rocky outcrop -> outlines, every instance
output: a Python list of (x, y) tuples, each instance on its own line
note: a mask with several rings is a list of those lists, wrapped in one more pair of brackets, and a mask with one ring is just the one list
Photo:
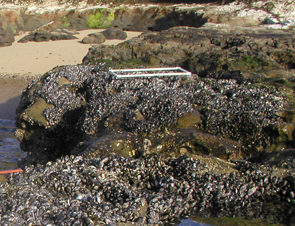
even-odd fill
[(33, 32), (28, 35), (25, 36), (18, 41), (18, 42), (23, 43), (31, 41), (40, 42), (52, 40), (53, 41), (58, 40), (62, 40), (79, 39), (73, 35), (67, 33), (59, 32), (54, 32), (40, 31), (36, 31), (38, 32)]
[(137, 60), (139, 65), (164, 66), (180, 66), (200, 75), (202, 77), (210, 76), (211, 73), (216, 72), (221, 76), (231, 71), (254, 72), (262, 72), (267, 70), (284, 69), (290, 70), (295, 69), (295, 46), (294, 42), (295, 32), (291, 31), (268, 30), (261, 28), (249, 28), (229, 26), (220, 26), (212, 24), (207, 24), (201, 28), (183, 27), (176, 27), (160, 32), (147, 32), (138, 37), (127, 42), (122, 43), (115, 46), (95, 46), (91, 48), (86, 56), (83, 60), (84, 64), (93, 64), (109, 60), (112, 67), (117, 67), (121, 66), (117, 62)]
[(141, 4), (149, 1), (139, 1), (139, 4), (134, 4), (138, 1), (132, 1), (131, 5), (121, 5), (126, 1), (121, 1), (119, 6), (114, 3), (104, 2), (88, 1), (66, 2), (62, 1), (38, 2), (30, 1), (10, 3), (0, 8), (0, 28), (9, 29), (15, 34), (21, 31), (32, 31), (41, 27), (47, 31), (51, 31), (60, 28), (68, 28), (78, 30), (92, 28), (99, 28), (118, 27), (122, 29), (138, 31), (155, 30), (157, 31), (167, 29), (176, 26), (187, 26), (198, 27), (207, 22), (222, 24), (245, 26), (257, 26), (261, 25), (277, 29), (293, 29), (295, 19), (294, 12), (294, 5), (284, 1), (252, 1), (248, 4), (240, 2), (223, 1), (219, 3), (231, 3), (219, 5), (214, 4), (210, 1), (201, 1), (200, 4), (175, 4), (162, 4), (159, 1), (156, 5), (150, 4)]
[[(282, 118), (292, 119), (291, 111), (278, 116), (277, 112), (281, 107), (281, 94), (271, 87), (257, 86), (249, 80), (229, 78), (224, 79), (191, 77), (165, 77), (118, 79), (108, 72), (103, 66), (71, 66), (57, 67), (29, 85), (23, 95), (17, 111), (17, 136), (21, 141), (21, 147), (28, 152), (28, 162), (33, 163), (39, 162), (47, 164), (25, 167), (23, 173), (11, 176), (9, 183), (0, 184), (2, 201), (1, 211), (5, 213), (0, 222), (22, 222), (50, 224), (57, 224), (61, 221), (69, 226), (74, 223), (82, 225), (139, 223), (143, 225), (176, 223), (193, 214), (208, 217), (232, 216), (250, 219), (267, 219), (271, 213), (271, 223), (284, 223), (294, 219), (294, 186), (295, 164), (293, 160), (294, 149), (274, 154), (261, 154), (261, 158), (252, 159), (253, 163), (243, 160), (228, 162), (212, 155), (234, 160), (241, 150), (243, 156), (249, 146), (265, 142), (272, 143), (278, 132), (271, 133), (270, 129), (280, 125), (286, 126)], [(203, 128), (212, 125), (210, 134)], [(219, 135), (213, 135), (213, 129), (217, 130)]]
[(77, 154), (82, 152), (86, 156), (103, 156), (112, 152), (126, 156), (143, 156), (153, 153), (157, 153), (166, 156), (201, 154), (213, 155), (226, 159), (235, 159), (258, 153), (268, 147), (294, 147), (293, 135), (287, 136), (287, 140), (282, 139), (288, 130), (282, 129), (287, 127), (283, 117), (278, 116), (278, 112), (283, 110), (283, 99), (284, 95), (270, 87), (261, 87), (247, 80), (236, 79), (228, 77), (224, 79), (208, 79), (202, 80), (195, 76), (191, 77), (169, 77), (126, 79), (119, 79), (109, 73), (100, 66), (67, 66), (53, 69), (37, 81), (33, 82), (23, 94), (20, 104), (17, 110), (16, 123), (18, 129), (16, 134), (21, 143), (21, 148), (28, 153), (28, 161), (34, 163), (52, 160), (60, 156), (73, 153)]
[(176, 25), (199, 26), (203, 25), (207, 20), (203, 16), (203, 12), (199, 13), (196, 11), (190, 11), (179, 9), (174, 6), (145, 5), (139, 6), (107, 7), (99, 5), (95, 6), (80, 5), (78, 6), (73, 5), (57, 6), (48, 5), (19, 6), (11, 6), (11, 8), (0, 8), (0, 20), (1, 18), (0, 28), (12, 30), (15, 35), (20, 31), (33, 31), (40, 28), (44, 31), (51, 31), (58, 29), (65, 28), (79, 30), (93, 28), (103, 28), (116, 27), (127, 30), (140, 31), (151, 29), (154, 30), (160, 30), (169, 28)]

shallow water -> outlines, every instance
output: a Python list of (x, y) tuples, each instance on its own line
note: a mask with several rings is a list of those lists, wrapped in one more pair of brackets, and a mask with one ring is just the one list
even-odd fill
[(180, 224), (177, 225), (180, 226), (211, 226), (211, 225), (198, 222), (192, 221), (194, 220), (186, 219), (184, 220), (182, 220)]
[(15, 137), (14, 138), (15, 126), (15, 122), (10, 120), (6, 120), (0, 119), (0, 171), (2, 170), (13, 169), (17, 168), (17, 161), (22, 158), (26, 157), (26, 153), (20, 150), (19, 143)]

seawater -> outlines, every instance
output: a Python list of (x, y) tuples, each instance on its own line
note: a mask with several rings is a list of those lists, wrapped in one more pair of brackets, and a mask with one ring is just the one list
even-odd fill
[(14, 134), (16, 129), (15, 126), (15, 121), (0, 119), (0, 171), (3, 170), (13, 169), (17, 168), (17, 163), (19, 159), (26, 157), (26, 153), (22, 151), (21, 152), (19, 141), (15, 138)]

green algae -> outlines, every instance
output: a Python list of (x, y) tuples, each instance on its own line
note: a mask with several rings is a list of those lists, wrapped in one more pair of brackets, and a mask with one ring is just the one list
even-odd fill
[(251, 56), (247, 55), (249, 56), (244, 56), (240, 58), (233, 62), (230, 62), (229, 64), (229, 68), (231, 69), (238, 70), (242, 70), (257, 71), (269, 69), (278, 69), (278, 66), (271, 62), (270, 62), (267, 60), (260, 57), (255, 56)]
[(48, 126), (48, 122), (43, 114), (43, 111), (47, 108), (53, 107), (53, 105), (51, 104), (46, 103), (45, 99), (39, 98), (32, 106), (25, 111), (24, 119), (25, 118), (30, 119), (34, 119), (36, 123), (40, 126), (46, 127)]
[(88, 18), (87, 23), (86, 23), (89, 28), (96, 28), (98, 29), (103, 28), (107, 28), (111, 26), (112, 22), (115, 18), (115, 9), (97, 8), (90, 14), (89, 14)]
[(62, 22), (61, 28), (62, 26), (62, 28), (66, 28), (70, 26), (70, 23), (68, 18), (67, 17), (63, 17)]
[(140, 59), (136, 59), (120, 61), (115, 61), (108, 59), (94, 59), (89, 62), (87, 62), (87, 65), (91, 65), (100, 64), (104, 65), (105, 68), (109, 68), (108, 67), (115, 69), (116, 68), (136, 68), (144, 66), (145, 67), (150, 67), (150, 65), (149, 63), (145, 61)]
[(111, 145), (112, 149), (114, 150), (116, 154), (127, 157), (131, 157), (135, 155), (135, 152), (130, 141), (129, 140), (125, 140), (121, 139), (122, 140), (114, 140), (112, 144)]
[(183, 117), (180, 117), (176, 125), (177, 128), (196, 128), (196, 127), (197, 124), (201, 124), (202, 122), (201, 118), (201, 114), (195, 109), (193, 112), (189, 113)]
[(75, 12), (75, 10), (74, 9), (70, 10), (62, 19), (62, 23), (61, 26), (62, 28), (66, 28), (70, 26), (71, 25), (70, 20), (73, 15)]

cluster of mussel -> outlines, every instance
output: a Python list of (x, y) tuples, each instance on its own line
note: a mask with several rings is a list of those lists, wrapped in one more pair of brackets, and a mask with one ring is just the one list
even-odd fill
[[(245, 143), (248, 147), (269, 145), (273, 129), (278, 123), (283, 123), (281, 119), (274, 113), (283, 107), (283, 96), (270, 87), (259, 87), (247, 80), (237, 79), (233, 75), (222, 78), (205, 78), (201, 79), (194, 77), (171, 77), (118, 79), (107, 72), (91, 66), (68, 66), (48, 73), (43, 79), (42, 83), (34, 93), (34, 97), (40, 97), (53, 107), (46, 108), (43, 113), (50, 125), (58, 124), (62, 119), (72, 121), (79, 130), (88, 134), (94, 134), (104, 129), (104, 122), (109, 118), (118, 116), (122, 118), (122, 127), (129, 132), (138, 133), (149, 133), (176, 123), (179, 118), (192, 111), (193, 107), (197, 106), (202, 115), (202, 123), (199, 127), (207, 132)], [(69, 83), (63, 84), (62, 78), (68, 79)], [(71, 111), (75, 112), (79, 108), (79, 114), (70, 114)], [(74, 115), (76, 120), (66, 119)]]
[[(236, 171), (229, 174), (214, 174), (210, 173), (200, 174), (201, 170), (209, 167), (197, 160), (186, 157), (172, 158), (165, 158), (154, 155), (136, 159), (114, 156), (91, 159), (75, 156), (65, 157), (44, 165), (30, 166), (25, 169), (25, 173), (11, 176), (9, 184), (0, 184), (0, 223), (9, 222), (14, 225), (26, 223), (45, 225), (74, 225), (115, 224), (119, 222), (136, 222), (140, 224), (162, 224), (175, 222), (196, 213), (208, 216), (238, 216), (250, 218), (262, 218), (267, 212), (264, 203), (277, 201), (280, 205), (284, 203), (290, 211), (290, 215), (277, 214), (275, 218), (279, 222), (286, 222), (293, 213), (295, 199), (293, 179), (274, 176), (271, 171), (254, 164), (241, 161), (236, 162)], [(41, 142), (52, 139), (44, 148), (44, 157), (39, 150), (28, 155), (40, 155), (41, 160), (47, 162), (46, 156), (54, 153), (54, 157), (64, 155), (70, 151), (78, 142), (83, 141), (85, 134), (93, 135), (108, 129), (107, 121), (115, 117), (121, 118), (118, 124), (121, 129), (135, 134), (155, 132), (160, 128), (176, 123), (178, 119), (197, 108), (202, 116), (202, 123), (199, 128), (211, 133), (244, 142), (244, 146), (263, 145), (271, 141), (270, 128), (282, 120), (274, 113), (284, 105), (280, 94), (270, 88), (258, 88), (249, 81), (226, 78), (221, 79), (189, 77), (171, 77), (124, 79), (118, 79), (107, 72), (91, 66), (68, 66), (55, 69), (49, 72), (38, 81), (28, 86), (34, 91), (24, 106), (29, 107), (38, 102), (38, 98), (45, 100), (47, 108), (42, 112), (51, 127), (40, 136), (40, 140), (34, 143), (41, 147)]]
[[(89, 159), (78, 156), (67, 156), (45, 165), (28, 166), (23, 173), (11, 175), (9, 183), (0, 184), (0, 225), (116, 225), (120, 222), (133, 222), (139, 225), (153, 225), (176, 224), (182, 219), (194, 214), (199, 214), (205, 216), (233, 216), (251, 219), (267, 217), (270, 212), (265, 206), (267, 202), (284, 204), (277, 207), (277, 211), (272, 211), (272, 222), (286, 223), (294, 215), (295, 189), (290, 179), (273, 176), (270, 168), (263, 173), (259, 166), (245, 161), (236, 161), (236, 171), (228, 174), (200, 174), (201, 170), (209, 167), (201, 161), (184, 156), (177, 158), (165, 158), (154, 155), (145, 157), (140, 159), (128, 158), (113, 155), (94, 159)], [(282, 210), (288, 210), (283, 215)]]
[(274, 89), (270, 87), (258, 87), (254, 84), (246, 80), (238, 82), (234, 79), (206, 79), (204, 87), (209, 87), (206, 89), (202, 89), (198, 90), (198, 96), (195, 100), (198, 105), (205, 106), (200, 109), (203, 122), (201, 128), (212, 134), (219, 135), (241, 142), (248, 147), (255, 147), (260, 146), (265, 147), (269, 145), (273, 136), (276, 134), (275, 129), (277, 125), (284, 123), (283, 120), (274, 113), (283, 108), (284, 104), (283, 95), (278, 92)]

